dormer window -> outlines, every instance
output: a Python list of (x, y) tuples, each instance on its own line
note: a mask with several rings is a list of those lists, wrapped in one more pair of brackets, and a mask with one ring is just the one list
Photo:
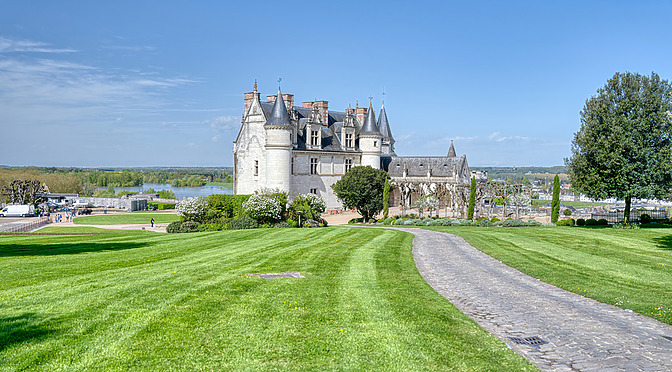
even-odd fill
[(315, 130), (311, 130), (311, 146), (319, 146), (319, 131)]
[(345, 136), (345, 144), (346, 148), (350, 148), (354, 147), (353, 144), (353, 134), (351, 133), (346, 133)]

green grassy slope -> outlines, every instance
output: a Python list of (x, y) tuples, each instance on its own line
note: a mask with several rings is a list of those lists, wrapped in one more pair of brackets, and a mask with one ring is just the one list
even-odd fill
[[(411, 256), (411, 235), (398, 231), (356, 228), (329, 228), (321, 229), (273, 229), (184, 234), (129, 233), (112, 235), (0, 237), (0, 350), (0, 368), (42, 370), (226, 370), (235, 369), (268, 370), (284, 369), (301, 370), (331, 369), (344, 370), (464, 370), (486, 371), (535, 370), (533, 366), (494, 339), (429, 287), (418, 274)], [(307, 279), (259, 279), (250, 273), (300, 271)]]
[(74, 218), (74, 224), (91, 225), (102, 225), (125, 224), (145, 224), (149, 225), (152, 218), (155, 220), (155, 223), (168, 223), (179, 220), (179, 218), (176, 214), (160, 213), (133, 213), (131, 214), (116, 214), (88, 216), (82, 216)]
[(607, 303), (632, 310), (672, 325), (672, 236), (667, 229), (647, 229), (631, 230), (576, 228), (471, 228), (449, 227), (430, 229), (449, 232), (461, 236), (468, 242), (486, 253), (527, 274), (564, 289)]

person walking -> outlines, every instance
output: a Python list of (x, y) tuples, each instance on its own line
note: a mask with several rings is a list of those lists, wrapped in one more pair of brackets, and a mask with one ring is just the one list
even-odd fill
[(152, 217), (150, 223), (151, 221), (151, 226), (153, 229), (154, 225), (155, 222), (153, 218)]

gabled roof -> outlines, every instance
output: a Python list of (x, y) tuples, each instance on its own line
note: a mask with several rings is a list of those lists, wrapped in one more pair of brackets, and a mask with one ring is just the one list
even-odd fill
[(428, 170), (432, 176), (441, 177), (451, 177), (456, 174), (460, 174), (465, 165), (466, 156), (460, 157), (391, 157), (387, 167), (388, 174), (393, 177), (403, 177), (405, 169), (407, 177), (427, 177)]
[(277, 97), (273, 106), (270, 116), (266, 115), (267, 119), (265, 126), (267, 127), (271, 126), (280, 127), (290, 127), (291, 124), (288, 112), (281, 93), (280, 89), (279, 87)]
[(384, 140), (388, 140), (393, 145), (395, 141), (392, 135), (385, 109), (383, 103), (378, 121), (378, 126), (382, 135)]
[(370, 104), (366, 118), (360, 131), (360, 135), (375, 135), (382, 136), (379, 129), (375, 119), (375, 113), (372, 107), (371, 102)]

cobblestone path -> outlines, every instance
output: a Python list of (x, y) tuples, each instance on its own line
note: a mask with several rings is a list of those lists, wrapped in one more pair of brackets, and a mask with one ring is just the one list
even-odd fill
[(416, 264), (424, 279), (437, 291), (494, 336), (503, 341), (512, 349), (530, 360), (542, 370), (551, 371), (672, 371), (672, 326), (662, 323), (650, 318), (568, 292), (528, 276), (475, 249), (459, 237), (445, 233), (416, 229), (400, 229), (415, 234), (413, 253)]

